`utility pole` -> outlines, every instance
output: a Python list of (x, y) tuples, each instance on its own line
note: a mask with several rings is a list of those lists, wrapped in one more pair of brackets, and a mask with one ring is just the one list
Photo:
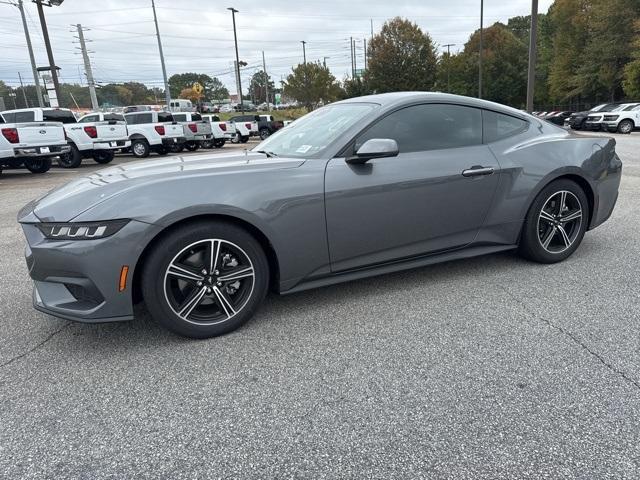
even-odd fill
[(19, 80), (21, 87), (26, 108), (29, 108), (29, 105), (26, 94), (22, 79), (21, 74), (22, 73), (18, 72)]
[(232, 7), (226, 8), (232, 12), (232, 17), (234, 36), (235, 47), (236, 63), (235, 62), (237, 79), (238, 89), (238, 95), (240, 103), (242, 113), (244, 116), (244, 104), (242, 94), (242, 90), (240, 70), (240, 65), (238, 49), (237, 35), (235, 18), (235, 14), (240, 12), (238, 10)]
[(160, 34), (158, 24), (154, 0), (151, 0), (157, 39), (160, 57), (162, 70), (165, 89), (165, 95), (166, 105), (168, 109), (170, 108), (171, 96), (167, 78), (166, 68), (165, 63), (162, 46)]
[(367, 67), (367, 52), (366, 39), (367, 38), (363, 39), (364, 57), (364, 68), (366, 71)]
[(450, 48), (451, 46), (455, 46), (455, 44), (444, 44), (446, 45), (442, 45), (447, 48), (447, 92), (451, 93), (450, 92)]
[(353, 41), (353, 37), (350, 37), (350, 45), (351, 61), (352, 79), (356, 78), (355, 77), (354, 57)]
[(44, 102), (40, 86), (39, 75), (36, 66), (35, 59), (31, 42), (23, 5), (23, 0), (18, 0), (17, 4), (10, 2), (0, 2), (1, 3), (7, 3), (11, 5), (17, 6), (20, 12), (27, 46), (30, 59), (35, 88), (39, 107), (44, 107)]
[[(54, 60), (44, 13), (42, 0), (35, 0), (37, 7), (40, 22), (43, 33), (43, 36), (47, 53), (54, 91), (55, 98), (53, 98), (49, 95), (50, 106), (55, 107), (59, 106), (60, 90), (57, 69)], [(50, 7), (53, 4), (49, 4)]]
[(483, 0), (481, 0), (480, 19), (480, 28), (479, 51), (479, 71), (478, 92), (478, 98), (482, 99), (482, 78), (483, 44)]
[(355, 78), (357, 71), (357, 59), (356, 44), (356, 40), (353, 40), (353, 57), (354, 67), (353, 65), (354, 71), (354, 78)]
[(526, 109), (530, 114), (533, 110), (535, 75), (535, 68), (537, 52), (537, 26), (538, 4), (538, 0), (532, 0), (531, 24), (530, 27), (530, 41), (529, 50), (528, 71), (527, 92), (526, 103)]
[(303, 48), (303, 62), (306, 67), (306, 44), (307, 42), (303, 40), (304, 41), (301, 41)]
[(265, 57), (264, 51), (262, 51), (263, 64), (263, 68), (265, 79), (264, 77), (265, 83), (265, 96), (267, 104), (267, 108), (269, 112), (271, 111), (270, 106), (269, 98), (268, 79), (268, 74), (267, 76)]
[(79, 41), (84, 63), (85, 72), (88, 84), (90, 94), (92, 109), (96, 112), (99, 108), (95, 87), (95, 84), (91, 66), (89, 57), (87, 51), (84, 37), (83, 33), (83, 29), (81, 24), (76, 24), (77, 29)]
[(370, 19), (371, 31), (371, 37), (373, 37), (373, 19)]
[(323, 59), (323, 66), (326, 70), (327, 66), (326, 60), (332, 57), (324, 56)]

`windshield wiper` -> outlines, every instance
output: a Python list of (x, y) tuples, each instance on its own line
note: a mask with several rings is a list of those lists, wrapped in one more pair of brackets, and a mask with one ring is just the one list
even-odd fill
[(272, 152), (263, 150), (258, 150), (257, 153), (261, 153), (266, 155), (269, 159), (270, 158), (278, 157), (278, 155)]

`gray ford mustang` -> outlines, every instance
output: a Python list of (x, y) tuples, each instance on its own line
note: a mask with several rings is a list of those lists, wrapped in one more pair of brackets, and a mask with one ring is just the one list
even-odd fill
[(73, 181), (24, 206), (18, 217), (27, 239), (26, 260), (34, 284), (34, 308), (60, 318), (88, 322), (132, 320), (134, 303), (143, 300), (155, 320), (181, 335), (200, 338), (223, 334), (239, 327), (255, 313), (269, 288), (282, 294), (385, 273), (515, 248), (528, 259), (549, 264), (563, 260), (577, 249), (586, 231), (597, 227), (610, 216), (617, 199), (622, 167), (613, 139), (574, 135), (520, 111), (486, 101), (444, 94), (407, 92), (362, 97), (331, 104), (299, 119), (249, 151), (230, 154), (164, 158), (108, 168)]

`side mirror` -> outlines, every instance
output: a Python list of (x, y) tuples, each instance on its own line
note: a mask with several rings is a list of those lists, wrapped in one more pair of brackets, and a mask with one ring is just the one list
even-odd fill
[(392, 139), (374, 139), (376, 138), (367, 140), (356, 152), (355, 155), (346, 159), (346, 162), (352, 164), (363, 164), (372, 159), (379, 158), (394, 157), (398, 155), (399, 149), (397, 142)]

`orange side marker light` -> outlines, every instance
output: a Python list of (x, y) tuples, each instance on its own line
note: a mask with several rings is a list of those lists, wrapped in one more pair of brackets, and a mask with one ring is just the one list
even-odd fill
[(119, 283), (119, 292), (123, 292), (126, 288), (127, 278), (129, 267), (128, 265), (123, 265), (121, 269)]

